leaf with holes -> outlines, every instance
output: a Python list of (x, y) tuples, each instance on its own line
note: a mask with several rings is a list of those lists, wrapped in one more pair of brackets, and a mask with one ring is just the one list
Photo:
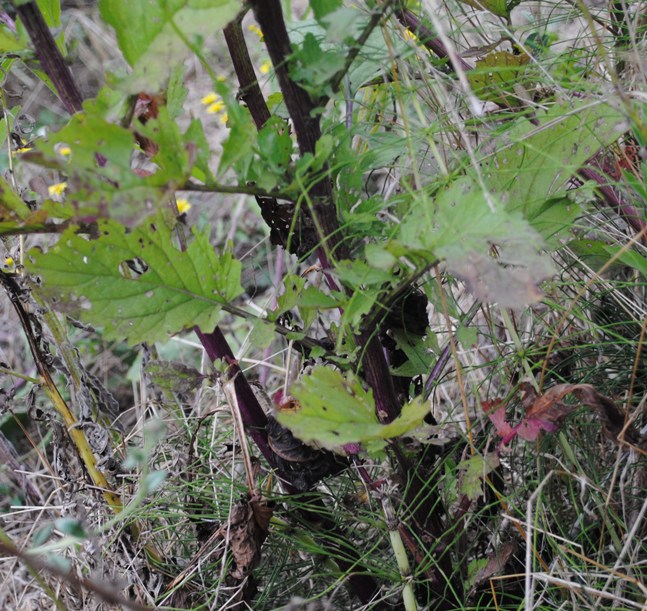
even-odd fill
[(538, 288), (539, 284), (554, 273), (550, 257), (542, 252), (543, 242), (541, 237), (519, 213), (506, 212), (497, 200), (488, 201), (479, 185), (465, 177), (453, 182), (450, 187), (439, 194), (435, 203), (435, 227), (424, 236), (432, 253), (445, 260), (448, 271), (465, 281), (472, 293), (479, 299), (486, 302), (496, 302), (505, 308), (519, 308), (539, 300), (542, 295)]
[(217, 323), (220, 305), (230, 302), (242, 293), (240, 282), (241, 265), (229, 252), (217, 256), (209, 241), (209, 227), (202, 231), (193, 230), (194, 238), (185, 251), (181, 253), (173, 244), (170, 230), (161, 214), (129, 232), (122, 225), (110, 220), (99, 220), (97, 229), (98, 239), (89, 239), (77, 234), (77, 228), (69, 228), (47, 253), (34, 248), (28, 253), (27, 268), (42, 278), (44, 294), (60, 301), (63, 308), (82, 320), (103, 329), (105, 338), (123, 340), (130, 344), (167, 340), (173, 334), (196, 325), (209, 329)]
[(505, 51), (497, 51), (490, 53), (476, 62), (475, 68), (467, 73), (468, 79), (476, 95), (485, 100), (492, 101), (499, 104), (512, 106), (518, 105), (519, 101), (515, 94), (515, 86), (522, 78), (530, 58), (527, 54), (516, 55)]
[(126, 78), (122, 85), (130, 94), (145, 91), (157, 92), (176, 66), (182, 63), (191, 53), (190, 46), (202, 46), (205, 38), (224, 26), (235, 17), (242, 4), (237, 0), (164, 0), (153, 2), (149, 0), (101, 0), (99, 4), (104, 21), (114, 27), (120, 48), (126, 60), (133, 68), (133, 73)]
[(278, 421), (292, 431), (296, 437), (305, 442), (314, 442), (328, 449), (338, 449), (344, 445), (352, 443), (361, 443), (371, 452), (378, 451), (384, 447), (387, 439), (401, 436), (419, 425), (429, 410), (428, 405), (421, 401), (416, 401), (404, 406), (401, 415), (389, 424), (381, 424), (377, 417), (372, 393), (363, 389), (358, 379), (350, 373), (345, 375), (329, 367), (322, 366), (314, 369), (310, 375), (304, 377), (292, 387), (291, 392), (301, 405), (298, 411), (280, 411), (277, 415)]

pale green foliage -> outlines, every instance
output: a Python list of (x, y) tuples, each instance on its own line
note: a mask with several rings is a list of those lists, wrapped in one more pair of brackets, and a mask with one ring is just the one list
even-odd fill
[(537, 112), (538, 126), (521, 117), (516, 120), (510, 130), (494, 142), (497, 152), (480, 166), (485, 183), (491, 191), (499, 196), (508, 210), (521, 210), (527, 218), (533, 219), (546, 199), (564, 192), (566, 182), (573, 176), (586, 160), (593, 156), (602, 148), (614, 142), (627, 128), (627, 123), (622, 112), (607, 104), (592, 100), (570, 104), (554, 104), (547, 112)]
[[(183, 253), (172, 243), (171, 231), (161, 215), (128, 233), (121, 224), (108, 220), (98, 221), (98, 239), (90, 239), (77, 234), (75, 229), (66, 230), (57, 244), (46, 253), (36, 249), (29, 252), (27, 267), (42, 277), (44, 293), (59, 300), (59, 305), (84, 321), (102, 328), (105, 338), (125, 340), (130, 344), (167, 340), (170, 335), (195, 325), (210, 329), (217, 323), (220, 305), (229, 303), (243, 292), (240, 283), (241, 264), (228, 253), (218, 256), (210, 244), (208, 231), (193, 230), (193, 240)], [(136, 261), (141, 269), (148, 268), (141, 275), (128, 269), (127, 261)]]
[(160, 0), (153, 2), (146, 0), (101, 0), (100, 5), (103, 20), (115, 28), (120, 47), (126, 60), (133, 68), (133, 73), (121, 83), (125, 90), (131, 93), (159, 90), (175, 66), (183, 62), (191, 53), (191, 46), (201, 46), (202, 40), (222, 28), (234, 17), (241, 6), (239, 0)]
[(329, 367), (316, 367), (309, 376), (302, 377), (299, 382), (292, 387), (292, 393), (300, 402), (301, 408), (296, 411), (280, 411), (278, 415), (279, 422), (290, 429), (298, 438), (306, 442), (314, 442), (323, 447), (333, 450), (340, 450), (343, 445), (351, 443), (362, 443), (369, 452), (376, 452), (384, 447), (387, 439), (401, 436), (419, 426), (430, 408), (423, 400), (416, 400), (404, 406), (401, 415), (389, 424), (381, 424), (378, 419), (372, 392), (364, 390), (358, 379), (351, 372), (345, 375)]

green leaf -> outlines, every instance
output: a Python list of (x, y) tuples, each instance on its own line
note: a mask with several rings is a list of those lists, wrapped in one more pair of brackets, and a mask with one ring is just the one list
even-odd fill
[(0, 222), (4, 223), (8, 221), (20, 220), (24, 220), (32, 214), (32, 212), (27, 205), (15, 192), (9, 184), (4, 179), (0, 178)]
[(166, 106), (159, 106), (158, 117), (147, 121), (145, 125), (140, 124), (136, 127), (138, 132), (155, 142), (158, 146), (158, 151), (151, 159), (160, 167), (155, 174), (156, 181), (168, 183), (173, 181), (178, 185), (184, 183), (190, 173), (189, 156), (177, 123), (173, 121)]
[(436, 197), (434, 230), (425, 232), (423, 238), (434, 255), (445, 259), (447, 270), (466, 282), (471, 292), (479, 299), (485, 302), (496, 302), (505, 308), (520, 308), (542, 298), (537, 286), (554, 272), (550, 257), (541, 252), (543, 241), (541, 237), (519, 213), (506, 212), (498, 201), (488, 201), (480, 187), (466, 177), (455, 181)]
[(126, 78), (122, 85), (130, 94), (142, 91), (158, 92), (174, 68), (182, 63), (191, 53), (189, 45), (201, 47), (205, 38), (224, 26), (235, 17), (241, 6), (239, 0), (160, 0), (153, 2), (149, 0), (100, 0), (99, 4), (103, 21), (114, 27), (119, 45), (127, 62), (133, 67), (133, 73)]
[(516, 55), (505, 51), (498, 51), (490, 53), (476, 62), (475, 68), (467, 73), (468, 79), (476, 95), (482, 99), (492, 101), (499, 104), (519, 105), (515, 93), (514, 87), (522, 78), (530, 58), (527, 54)]
[[(53, 134), (45, 141), (38, 141), (35, 146), (36, 151), (24, 154), (25, 160), (58, 169), (69, 176), (66, 203), (85, 221), (93, 217), (108, 215), (125, 223), (133, 224), (150, 212), (150, 208), (168, 200), (167, 183), (170, 173), (142, 177), (131, 169), (131, 158), (135, 148), (134, 136), (131, 132), (94, 114), (76, 113), (65, 127)], [(69, 148), (69, 154), (63, 155), (61, 151)]]
[(564, 192), (568, 181), (586, 161), (600, 150), (615, 141), (627, 128), (623, 113), (609, 105), (595, 101), (582, 101), (572, 105), (556, 104), (547, 111), (536, 113), (537, 126), (526, 119), (519, 119), (509, 131), (494, 142), (489, 142), (487, 146), (491, 151), (494, 145), (497, 152), (481, 164), (481, 174), (488, 189), (499, 197), (508, 210), (521, 210), (527, 218), (533, 218), (547, 199), (558, 196)]
[(249, 340), (254, 347), (258, 349), (265, 349), (269, 347), (276, 338), (276, 332), (274, 326), (266, 321), (261, 319), (256, 319), (253, 324), (253, 326)]
[(279, 117), (274, 116), (270, 118), (258, 132), (258, 146), (261, 159), (269, 170), (279, 176), (284, 174), (291, 160), (293, 148), (293, 143), (287, 123)]
[(197, 169), (203, 173), (202, 181), (215, 181), (209, 165), (211, 155), (211, 150), (205, 135), (203, 122), (198, 119), (193, 119), (189, 125), (183, 137), (185, 144), (194, 146), (194, 164)]
[(624, 265), (633, 268), (646, 277), (647, 277), (647, 259), (638, 252), (631, 250), (623, 250), (621, 246), (610, 245), (601, 241), (589, 239), (580, 239), (571, 241), (566, 245), (579, 256), (585, 263), (589, 267), (597, 272), (607, 265), (612, 258), (616, 258), (606, 271), (615, 270)]
[(226, 86), (222, 83), (216, 83), (215, 89), (223, 99), (227, 107), (229, 135), (222, 145), (223, 148), (217, 173), (219, 178), (232, 166), (242, 161), (244, 165), (251, 162), (255, 144), (257, 140), (257, 131), (250, 113), (247, 108), (242, 107), (236, 100), (232, 99)]
[(478, 330), (474, 327), (467, 327), (462, 325), (458, 327), (456, 332), (458, 340), (465, 348), (468, 348), (476, 343), (478, 336)]
[(54, 523), (55, 527), (56, 528), (66, 535), (82, 539), (87, 537), (88, 535), (82, 523), (78, 518), (66, 517), (56, 519)]
[(0, 23), (0, 47), (3, 53), (13, 53), (24, 50), (29, 47), (29, 39), (21, 36), (22, 31), (19, 30), (15, 33), (10, 30), (6, 25)]
[(293, 62), (290, 67), (290, 75), (297, 82), (309, 93), (315, 97), (326, 93), (327, 86), (331, 79), (345, 65), (345, 57), (342, 53), (329, 49), (324, 50), (315, 36), (309, 32), (304, 38), (302, 46), (296, 50), (293, 56)]
[(184, 394), (189, 393), (199, 387), (205, 379), (207, 377), (194, 368), (185, 365), (179, 362), (156, 360), (146, 363), (146, 373), (154, 385), (168, 392), (180, 393)]
[(38, 6), (43, 16), (48, 27), (53, 28), (57, 28), (61, 26), (60, 14), (61, 16), (60, 0), (37, 0)]
[(166, 104), (169, 114), (172, 119), (178, 118), (184, 112), (184, 103), (188, 94), (188, 90), (184, 84), (185, 67), (182, 63), (174, 68), (171, 74), (167, 85), (166, 96)]
[(315, 19), (319, 21), (321, 20), (321, 18), (332, 12), (336, 10), (342, 6), (343, 0), (311, 0), (310, 5), (313, 11)]
[[(173, 245), (170, 229), (160, 214), (155, 218), (129, 232), (121, 225), (111, 220), (100, 220), (97, 225), (98, 238), (91, 240), (77, 234), (75, 228), (68, 229), (47, 253), (33, 248), (28, 254), (27, 267), (42, 278), (44, 293), (60, 301), (62, 306), (82, 320), (103, 329), (106, 339), (119, 339), (131, 344), (166, 340), (171, 335), (196, 325), (212, 329), (218, 320), (219, 305), (230, 302), (243, 292), (240, 282), (241, 264), (228, 252), (218, 256), (209, 242), (209, 227), (200, 233), (194, 228), (194, 239), (183, 253)], [(130, 271), (134, 266), (143, 273)]]
[(316, 367), (309, 376), (304, 377), (292, 387), (291, 392), (300, 401), (301, 409), (295, 412), (280, 411), (277, 416), (280, 423), (287, 427), (300, 439), (305, 442), (314, 442), (328, 449), (338, 449), (347, 443), (363, 443), (374, 451), (384, 447), (386, 439), (401, 436), (419, 425), (428, 411), (428, 405), (422, 402), (411, 403), (405, 406), (400, 417), (386, 425), (380, 423), (376, 415), (372, 392), (363, 389), (358, 379), (351, 372), (345, 375), (329, 367)]
[(505, 0), (461, 0), (462, 2), (480, 10), (486, 10), (500, 17), (508, 17), (508, 11)]
[(469, 500), (473, 501), (479, 498), (483, 493), (482, 481), (500, 464), (498, 458), (494, 455), (489, 455), (485, 456), (479, 455), (475, 455), (458, 463), (458, 469), (463, 471), (463, 475), (461, 483), (461, 493), (466, 495)]

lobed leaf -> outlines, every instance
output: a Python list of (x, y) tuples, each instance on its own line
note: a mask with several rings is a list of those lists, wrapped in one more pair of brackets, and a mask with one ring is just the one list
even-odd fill
[(356, 377), (349, 373), (345, 375), (329, 367), (316, 367), (309, 376), (305, 376), (293, 386), (292, 393), (300, 403), (300, 409), (294, 412), (279, 411), (277, 418), (280, 423), (290, 429), (296, 437), (305, 442), (315, 442), (319, 445), (328, 449), (338, 449), (342, 446), (352, 443), (363, 443), (371, 452), (383, 448), (387, 439), (401, 436), (419, 425), (428, 411), (428, 405), (421, 401), (416, 401), (404, 406), (402, 414), (390, 424), (381, 424), (376, 416), (375, 405), (371, 391), (365, 391)]
[(464, 280), (473, 294), (479, 299), (486, 302), (496, 302), (503, 307), (520, 308), (542, 298), (538, 285), (553, 273), (553, 266), (549, 256), (542, 252), (543, 242), (541, 237), (519, 213), (506, 212), (499, 202), (488, 201), (481, 188), (467, 177), (455, 181), (436, 198), (435, 230), (429, 233), (427, 242), (432, 252), (438, 257), (445, 259), (448, 271)]
[[(27, 268), (42, 277), (44, 294), (61, 301), (62, 306), (83, 321), (102, 328), (107, 339), (123, 340), (130, 344), (167, 340), (170, 335), (196, 325), (211, 329), (217, 322), (220, 305), (230, 302), (242, 293), (240, 282), (241, 264), (229, 253), (218, 256), (210, 245), (208, 228), (203, 231), (193, 230), (194, 239), (183, 253), (173, 245), (171, 230), (160, 215), (129, 232), (120, 224), (111, 220), (101, 220), (97, 223), (98, 239), (90, 239), (77, 234), (75, 228), (68, 229), (47, 253), (34, 248), (28, 253)], [(130, 271), (135, 266), (141, 273)]]

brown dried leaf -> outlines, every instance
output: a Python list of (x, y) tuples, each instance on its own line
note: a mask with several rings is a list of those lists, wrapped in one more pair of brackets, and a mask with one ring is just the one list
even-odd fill
[(230, 512), (229, 521), (230, 549), (236, 565), (230, 573), (231, 577), (240, 580), (244, 579), (257, 565), (260, 560), (261, 547), (268, 533), (269, 521), (272, 514), (272, 510), (258, 492), (254, 492), (246, 499), (241, 500), (233, 506)]

